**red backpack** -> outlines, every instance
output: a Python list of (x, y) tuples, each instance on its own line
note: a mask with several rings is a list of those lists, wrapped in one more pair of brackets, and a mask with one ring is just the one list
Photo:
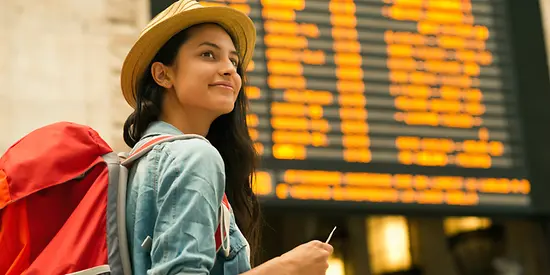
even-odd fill
[[(126, 187), (129, 167), (136, 160), (147, 153), (154, 145), (167, 141), (204, 137), (193, 135), (171, 136), (156, 136), (126, 158), (121, 159), (99, 135), (90, 127), (61, 121), (36, 130), (27, 135), (10, 147), (0, 159), (0, 274), (12, 275), (27, 274), (118, 274), (131, 275), (131, 269), (125, 222)], [(220, 217), (220, 223), (214, 237), (217, 249), (229, 254), (229, 204), (224, 194)]]

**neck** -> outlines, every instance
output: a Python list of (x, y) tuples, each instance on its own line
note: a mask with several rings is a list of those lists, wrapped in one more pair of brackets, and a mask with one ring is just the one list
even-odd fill
[(170, 124), (177, 128), (185, 134), (196, 134), (205, 137), (208, 133), (211, 124), (215, 118), (214, 118), (204, 110), (196, 109), (182, 108), (179, 104), (177, 99), (165, 98), (165, 100), (162, 113), (159, 119)]
[(201, 116), (196, 113), (189, 114), (186, 112), (182, 112), (175, 116), (165, 115), (163, 114), (160, 119), (165, 122), (169, 123), (178, 129), (182, 132), (186, 134), (196, 134), (205, 137), (208, 133), (210, 127), (211, 121), (203, 121), (197, 117)]

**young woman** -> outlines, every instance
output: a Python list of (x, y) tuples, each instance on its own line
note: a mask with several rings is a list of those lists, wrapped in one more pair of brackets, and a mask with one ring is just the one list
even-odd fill
[[(245, 68), (251, 59), (256, 38), (253, 22), (243, 13), (227, 7), (203, 7), (194, 0), (179, 0), (151, 21), (127, 56), (121, 72), (122, 90), (126, 100), (135, 109), (124, 124), (124, 138), (126, 143), (135, 149), (160, 135), (194, 134), (196, 138), (167, 142), (157, 145), (145, 156), (135, 163), (130, 171), (126, 208), (128, 237), (133, 273), (137, 275), (152, 274), (259, 274), (325, 274), (332, 249), (330, 245), (317, 241), (304, 244), (251, 270), (250, 257), (258, 247), (260, 224), (258, 201), (251, 189), (251, 180), (255, 169), (256, 155), (246, 124), (247, 100), (243, 83)], [(217, 249), (215, 237), (220, 219), (224, 193), (229, 201), (229, 247)]]

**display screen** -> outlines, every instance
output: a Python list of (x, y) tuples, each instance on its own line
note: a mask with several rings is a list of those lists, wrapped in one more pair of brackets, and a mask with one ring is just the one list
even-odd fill
[(498, 1), (383, 0), (339, 1), (319, 0), (234, 0), (230, 1), (200, 1), (204, 5), (229, 5), (248, 14), (255, 24), (257, 31), (257, 42), (253, 60), (248, 69), (248, 85), (246, 92), (250, 101), (248, 120), (251, 135), (262, 158), (262, 166), (256, 177), (255, 190), (265, 203), (287, 201), (323, 201), (331, 203), (346, 202), (350, 205), (385, 205), (389, 206), (434, 205), (509, 207), (527, 209), (530, 205), (530, 184), (528, 180), (517, 102), (517, 94), (508, 28), (506, 7)]

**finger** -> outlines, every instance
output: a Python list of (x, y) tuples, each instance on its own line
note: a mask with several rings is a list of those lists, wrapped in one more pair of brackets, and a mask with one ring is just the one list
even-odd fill
[(327, 243), (322, 242), (318, 240), (314, 240), (314, 241), (309, 242), (309, 244), (317, 248), (325, 251), (328, 252), (329, 255), (333, 253), (333, 246)]
[(333, 246), (327, 243), (322, 242), (318, 241), (319, 242), (315, 243), (315, 246), (325, 251), (326, 251), (330, 254), (332, 254), (334, 249), (333, 250)]
[(307, 244), (311, 245), (315, 247), (322, 248), (325, 243), (322, 242), (318, 240), (313, 240), (311, 241)]

